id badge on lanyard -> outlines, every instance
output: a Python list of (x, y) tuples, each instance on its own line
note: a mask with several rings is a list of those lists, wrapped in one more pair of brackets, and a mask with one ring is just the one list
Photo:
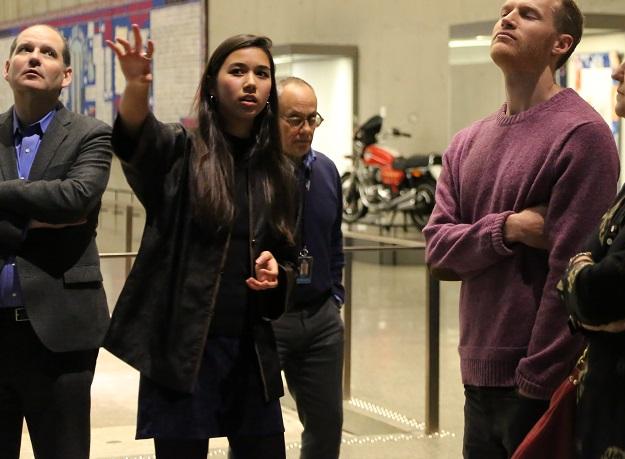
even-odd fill
[(296, 279), (296, 284), (310, 284), (312, 281), (312, 277), (313, 257), (309, 253), (305, 245), (300, 252), (298, 258), (298, 275)]
[(296, 284), (310, 284), (312, 281), (313, 257), (309, 252), (307, 248), (306, 243), (304, 220), (306, 196), (310, 190), (311, 182), (312, 169), (306, 169), (306, 180), (304, 185), (305, 189), (304, 195), (300, 204), (300, 222), (302, 239), (304, 243), (297, 260), (298, 271), (298, 275), (296, 279)]

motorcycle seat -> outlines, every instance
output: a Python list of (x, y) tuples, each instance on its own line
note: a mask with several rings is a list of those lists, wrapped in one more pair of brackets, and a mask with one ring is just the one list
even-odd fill
[(442, 164), (442, 159), (441, 155), (437, 154), (417, 154), (406, 158), (401, 156), (394, 159), (392, 166), (395, 169), (399, 169), (403, 170), (413, 168), (422, 167), (426, 167), (432, 164)]

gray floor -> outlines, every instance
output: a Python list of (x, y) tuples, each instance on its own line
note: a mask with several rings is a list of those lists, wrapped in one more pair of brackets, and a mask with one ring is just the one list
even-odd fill
[[(355, 256), (353, 272), (352, 384), (351, 388), (352, 400), (345, 402), (346, 415), (341, 459), (389, 458), (460, 458), (461, 454), (463, 396), (459, 373), (459, 361), (456, 349), (458, 338), (457, 310), (458, 284), (444, 283), (441, 290), (440, 433), (426, 436), (424, 429), (425, 409), (425, 308), (425, 268), (413, 262), (414, 256), (403, 253), (395, 259), (399, 264), (391, 265), (389, 256), (384, 256), (382, 265), (378, 254)], [(150, 458), (154, 452), (151, 442), (133, 440), (138, 379), (136, 372), (103, 350), (100, 354), (93, 388), (92, 427), (92, 458)], [(117, 207), (112, 193), (106, 193), (98, 237), (101, 252), (119, 252), (125, 250), (127, 196), (118, 196)], [(112, 309), (125, 276), (124, 259), (105, 259), (102, 264), (108, 298)], [(288, 459), (298, 458), (301, 427), (288, 397), (283, 400)], [(225, 439), (211, 440), (210, 457), (227, 457)], [(138, 208), (134, 213), (133, 234), (133, 249), (137, 248), (142, 225), (142, 213)], [(33, 458), (32, 451), (25, 431), (21, 458)], [(390, 234), (418, 240), (419, 234), (398, 229)], [(378, 232), (370, 226), (356, 226), (351, 229)]]

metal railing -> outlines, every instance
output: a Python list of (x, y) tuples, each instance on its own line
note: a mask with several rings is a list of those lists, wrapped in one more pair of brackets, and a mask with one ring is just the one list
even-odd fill
[(134, 201), (135, 193), (131, 190), (127, 189), (117, 188), (107, 187), (104, 192), (105, 193), (113, 193), (114, 195), (114, 205), (118, 202), (120, 193), (121, 194), (130, 196), (130, 202), (133, 203)]
[[(345, 347), (344, 380), (343, 395), (345, 401), (351, 399), (352, 335), (352, 328), (353, 254), (360, 252), (387, 252), (407, 251), (424, 252), (425, 248), (424, 242), (387, 237), (349, 231), (343, 231), (345, 242), (344, 246), (345, 258), (344, 280), (345, 292), (344, 320), (345, 324)], [(439, 431), (439, 418), (440, 334), (440, 283), (430, 275), (429, 270), (425, 269), (425, 287), (426, 306), (425, 310), (426, 328), (425, 342), (426, 362), (425, 374), (426, 378), (425, 429), (427, 434)], [(358, 240), (378, 244), (354, 246), (350, 244), (354, 240)]]
[(100, 253), (100, 258), (125, 258), (125, 276), (127, 277), (130, 271), (132, 264), (132, 260), (137, 254), (136, 252), (132, 252), (133, 232), (134, 212), (136, 208), (132, 205), (127, 205), (125, 209), (125, 221), (126, 225), (125, 232), (125, 252)]
[[(345, 297), (344, 313), (345, 331), (343, 400), (351, 400), (352, 346), (352, 316), (353, 254), (360, 252), (371, 252), (424, 251), (426, 243), (422, 242), (374, 235), (357, 232), (343, 231), (345, 259), (344, 277)], [(440, 283), (430, 275), (429, 270), (425, 269), (425, 287), (426, 306), (425, 310), (426, 328), (425, 342), (426, 364), (425, 372), (426, 380), (425, 421), (425, 431), (428, 435), (439, 431), (440, 394), (439, 390), (440, 370), (439, 362), (440, 358)], [(99, 254), (101, 258), (126, 258), (126, 277), (137, 252), (131, 252), (132, 236), (133, 206), (126, 206), (126, 252), (104, 253)], [(376, 244), (355, 246), (350, 243), (354, 240), (358, 240)]]

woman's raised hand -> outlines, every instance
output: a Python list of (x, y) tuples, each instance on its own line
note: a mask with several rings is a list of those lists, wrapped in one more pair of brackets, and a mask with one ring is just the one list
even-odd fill
[(134, 46), (131, 45), (129, 41), (123, 38), (117, 37), (114, 42), (107, 40), (106, 43), (114, 52), (118, 57), (122, 71), (126, 79), (127, 83), (138, 83), (149, 84), (153, 78), (151, 67), (151, 63), (154, 50), (154, 44), (152, 40), (148, 40), (145, 49), (144, 48), (139, 26), (136, 24), (132, 24), (132, 32), (134, 36)]

